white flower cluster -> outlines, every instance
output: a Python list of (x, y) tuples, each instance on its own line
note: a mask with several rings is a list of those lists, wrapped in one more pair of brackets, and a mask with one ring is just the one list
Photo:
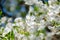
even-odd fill
[[(53, 35), (57, 34), (56, 35), (60, 35), (60, 31), (59, 30), (60, 30), (60, 3), (59, 4), (55, 3), (58, 2), (57, 0), (48, 0), (48, 5), (45, 4), (41, 0), (39, 1), (39, 0), (24, 0), (25, 1), (25, 4), (27, 4), (30, 5), (28, 14), (26, 15), (26, 18), (24, 19), (22, 17), (18, 17), (14, 20), (14, 22), (12, 22), (13, 20), (12, 18), (6, 18), (6, 17), (3, 17), (0, 19), (0, 25), (4, 24), (3, 25), (6, 25), (2, 34), (3, 37), (5, 37), (5, 35), (12, 31), (14, 32), (14, 36), (15, 36), (14, 40), (53, 40)], [(57, 40), (60, 40), (60, 39), (56, 38)], [(34, 7), (31, 6), (31, 5), (34, 5)], [(48, 6), (49, 5), (49, 6)], [(2, 30), (2, 29), (1, 29)]]

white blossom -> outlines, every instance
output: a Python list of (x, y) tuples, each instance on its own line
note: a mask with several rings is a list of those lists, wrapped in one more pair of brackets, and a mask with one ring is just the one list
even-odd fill
[(7, 21), (7, 17), (2, 17), (1, 19), (1, 23), (5, 23)]
[(33, 4), (38, 2), (38, 0), (24, 0), (25, 2), (25, 4), (32, 5), (33, 5)]
[(29, 37), (30, 40), (35, 40), (35, 35), (31, 34)]
[[(8, 34), (9, 32), (13, 31), (15, 38), (17, 37), (17, 40), (43, 40), (45, 38), (45, 40), (52, 40), (52, 37), (54, 34), (57, 34), (57, 35), (60, 34), (59, 30), (60, 30), (60, 14), (59, 14), (60, 13), (60, 4), (57, 5), (56, 2), (57, 2), (57, 0), (48, 0), (48, 4), (49, 4), (49, 6), (43, 3), (41, 0), (24, 0), (26, 5), (29, 5), (29, 9), (28, 12), (27, 12), (28, 14), (26, 15), (26, 18), (24, 19), (21, 16), (17, 17), (14, 19), (14, 22), (12, 22), (13, 21), (13, 18), (10, 18), (9, 17), (7, 18), (7, 17), (3, 17), (0, 19), (0, 26), (1, 26), (1, 24), (5, 24), (5, 27), (3, 33), (2, 30), (3, 28), (1, 27), (0, 32), (4, 38), (6, 34)], [(14, 11), (14, 8), (16, 8), (14, 7), (14, 8), (13, 7), (10, 8), (11, 9), (11, 11)], [(36, 10), (38, 9), (38, 11), (33, 10), (35, 9), (34, 7), (36, 6), (37, 7)], [(49, 29), (51, 32), (47, 32), (48, 30), (47, 29)], [(12, 4), (11, 5), (15, 6), (15, 4), (14, 5)], [(19, 13), (16, 14), (19, 15)], [(41, 30), (44, 30), (44, 31), (41, 31)], [(15, 2), (18, 3), (18, 2), (16, 2), (17, 0)], [(46, 29), (46, 27), (48, 28)], [(38, 35), (38, 36), (35, 36)], [(31, 14), (31, 13), (33, 13)], [(15, 27), (17, 27), (15, 28)], [(46, 32), (44, 33), (44, 32)], [(14, 0), (13, 0), (14, 1)], [(13, 8), (13, 9), (12, 8)], [(56, 22), (56, 23), (55, 23)], [(45, 35), (46, 34), (46, 35)]]
[(6, 26), (6, 28), (4, 30), (3, 35), (2, 33), (3, 37), (10, 32), (11, 32), (12, 28), (13, 28), (12, 23), (8, 23)]
[(12, 20), (13, 21), (11, 17), (10, 19), (9, 17), (8, 22), (11, 22), (12, 24)]
[(17, 18), (13, 21), (17, 22), (17, 23), (22, 21), (22, 18), (20, 17)]

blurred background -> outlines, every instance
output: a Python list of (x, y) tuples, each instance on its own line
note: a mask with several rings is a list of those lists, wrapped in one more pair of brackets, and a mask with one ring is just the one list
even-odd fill
[(22, 1), (17, 0), (19, 1), (15, 0), (1, 0), (0, 3), (0, 12), (3, 12), (1, 13), (3, 14), (0, 13), (0, 17), (3, 16), (13, 17), (11, 18), (15, 17), (23, 17), (24, 18), (28, 12), (29, 8), (29, 5), (25, 5), (25, 3), (26, 2)]
[[(0, 18), (2, 16), (15, 17), (20, 17), (20, 16), (24, 18), (25, 18), (25, 17), (27, 14), (29, 9), (29, 5), (26, 5), (24, 1), (22, 0), (0, 0), (0, 10), (2, 13), (3, 14), (0, 13)], [(48, 2), (48, 0), (40, 0), (44, 3)]]

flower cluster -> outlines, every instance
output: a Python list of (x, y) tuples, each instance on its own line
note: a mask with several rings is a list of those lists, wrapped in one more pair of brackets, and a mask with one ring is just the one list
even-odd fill
[[(60, 35), (60, 1), (57, 1), (57, 0), (48, 0), (48, 3), (45, 2), (45, 4), (41, 0), (24, 0), (26, 5), (26, 4), (31, 6), (29, 6), (29, 10), (28, 13), (25, 18), (22, 18), (22, 17), (17, 17), (13, 20), (13, 18), (3, 17), (0, 19), (0, 26), (2, 27), (0, 28), (0, 33), (1, 35), (0, 35), (0, 39), (2, 40), (3, 39), (3, 40), (60, 40), (60, 38), (55, 37), (56, 35)], [(34, 6), (32, 7), (32, 6)], [(14, 22), (13, 22), (14, 21)], [(54, 37), (55, 37), (55, 38)]]

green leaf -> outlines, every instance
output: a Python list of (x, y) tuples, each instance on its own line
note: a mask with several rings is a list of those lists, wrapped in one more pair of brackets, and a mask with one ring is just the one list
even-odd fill
[(41, 35), (40, 34), (40, 30), (39, 30), (34, 34), (37, 36)]
[(35, 15), (38, 16), (39, 16), (43, 14), (44, 13), (40, 12)]
[(2, 15), (2, 11), (0, 9), (0, 17)]
[(11, 39), (12, 40), (14, 40), (14, 35), (13, 30), (10, 35)]
[(31, 12), (30, 15), (31, 16), (34, 14)]
[(56, 27), (56, 26), (60, 25), (60, 23), (57, 22), (53, 20), (51, 21), (52, 25)]
[(14, 40), (14, 34), (12, 30), (11, 33), (10, 31), (7, 35), (6, 33), (6, 37), (9, 39), (7, 40)]
[(46, 32), (44, 28), (43, 30), (39, 30), (34, 34), (37, 36), (41, 35), (39, 34), (42, 33), (45, 35), (46, 35)]
[(39, 9), (39, 7), (35, 6), (34, 7), (34, 11), (38, 11)]
[(60, 2), (57, 1), (56, 4), (59, 5), (60, 3)]
[(24, 18), (26, 17), (27, 13), (25, 12), (21, 12), (21, 17)]
[(6, 38), (2, 38), (4, 40), (8, 40)]
[(7, 38), (0, 36), (0, 40), (7, 40)]
[(22, 8), (18, 5), (17, 4), (16, 10), (20, 10)]
[(49, 6), (48, 2), (45, 2), (46, 5)]
[(29, 36), (30, 35), (29, 32), (25, 32), (25, 34), (24, 32), (25, 36)]

